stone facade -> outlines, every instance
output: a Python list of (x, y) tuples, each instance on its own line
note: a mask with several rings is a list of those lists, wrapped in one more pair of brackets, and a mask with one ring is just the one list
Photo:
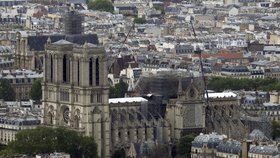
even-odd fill
[(87, 43), (82, 46), (74, 45), (73, 43), (63, 40), (61, 40), (46, 46), (46, 52), (44, 62), (45, 71), (44, 72), (43, 95), (44, 118), (42, 122), (46, 125), (55, 126), (64, 126), (75, 129), (87, 136), (93, 136), (98, 146), (98, 153), (100, 157), (110, 157), (110, 119), (108, 99), (109, 93), (109, 88), (107, 82), (107, 65), (104, 47), (98, 47), (92, 44)]

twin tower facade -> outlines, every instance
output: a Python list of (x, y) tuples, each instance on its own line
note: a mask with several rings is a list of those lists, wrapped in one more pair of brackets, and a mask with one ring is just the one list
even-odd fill
[(110, 121), (108, 97), (109, 95), (109, 88), (107, 82), (107, 61), (104, 48), (86, 42), (84, 45), (77, 45), (64, 40), (61, 40), (53, 43), (48, 42), (46, 46), (46, 51), (44, 59), (44, 72), (43, 95), (43, 102), (44, 112), (43, 125), (58, 127), (69, 127), (87, 136), (93, 136), (98, 146), (98, 151), (99, 157), (110, 157)]

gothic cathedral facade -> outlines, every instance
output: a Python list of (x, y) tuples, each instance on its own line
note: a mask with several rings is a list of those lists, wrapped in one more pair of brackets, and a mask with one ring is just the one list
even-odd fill
[(103, 158), (110, 157), (110, 129), (111, 131), (109, 108), (109, 87), (107, 81), (107, 60), (104, 48), (86, 42), (84, 45), (79, 45), (63, 40), (61, 40), (53, 43), (49, 42), (45, 46), (46, 51), (44, 59), (44, 72), (43, 95), (43, 105), (44, 111), (43, 124), (47, 126), (59, 127), (60, 126), (73, 129), (87, 136), (93, 136), (98, 146), (98, 155)]

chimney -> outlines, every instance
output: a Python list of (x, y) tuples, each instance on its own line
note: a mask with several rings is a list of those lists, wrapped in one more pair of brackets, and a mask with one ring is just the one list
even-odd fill
[(242, 143), (241, 148), (241, 155), (242, 153), (241, 157), (244, 158), (248, 158), (248, 151), (250, 150), (250, 146), (252, 143), (252, 141), (246, 140), (245, 139)]

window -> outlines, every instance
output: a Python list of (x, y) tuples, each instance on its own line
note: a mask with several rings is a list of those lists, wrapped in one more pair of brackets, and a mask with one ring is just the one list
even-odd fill
[(69, 92), (65, 91), (61, 91), (60, 94), (60, 100), (63, 101), (69, 101)]
[(77, 80), (79, 86), (80, 78), (80, 63), (78, 59), (77, 70), (78, 73), (77, 74)]
[(50, 57), (50, 61), (51, 59), (50, 64), (50, 76), (51, 78), (50, 79), (52, 83), (53, 79), (53, 59), (51, 55)]
[(63, 82), (67, 82), (67, 59), (65, 54), (63, 57)]
[(96, 95), (92, 92), (90, 96), (90, 102), (93, 103), (94, 101), (94, 95)]
[(98, 93), (97, 94), (97, 103), (101, 103), (102, 101), (101, 95)]
[(92, 71), (93, 66), (92, 63), (92, 58), (90, 58), (89, 63), (89, 85), (91, 86), (93, 82), (92, 79), (93, 81), (92, 74), (93, 76)]
[(96, 86), (99, 86), (99, 60), (97, 57), (96, 62), (96, 72), (95, 76), (96, 74), (95, 78), (96, 76), (96, 80), (95, 83), (96, 81)]

